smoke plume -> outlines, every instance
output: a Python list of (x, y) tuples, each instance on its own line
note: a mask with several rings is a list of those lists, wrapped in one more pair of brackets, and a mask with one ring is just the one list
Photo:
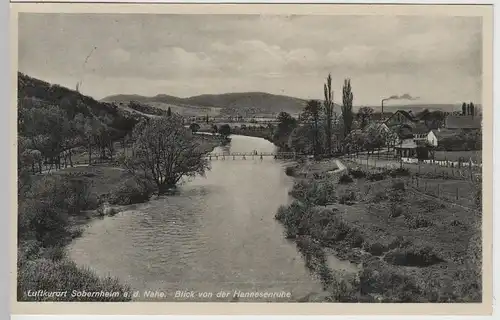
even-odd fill
[(412, 97), (410, 94), (406, 93), (405, 94), (399, 95), (394, 95), (384, 99), (385, 100), (387, 101), (392, 100), (417, 100), (420, 98), (418, 97)]

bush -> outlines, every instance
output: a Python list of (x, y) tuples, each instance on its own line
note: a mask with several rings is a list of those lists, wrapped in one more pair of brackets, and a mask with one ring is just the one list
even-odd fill
[(19, 202), (18, 213), (18, 239), (23, 240), (30, 239), (39, 242), (41, 246), (47, 246), (58, 245), (64, 242), (70, 235), (67, 229), (69, 223), (67, 210), (52, 206), (50, 201), (46, 201), (42, 199), (27, 199)]
[(406, 248), (412, 245), (412, 241), (406, 237), (402, 236), (397, 236), (393, 241), (392, 240), (388, 246), (388, 249), (402, 248)]
[(406, 176), (410, 176), (410, 171), (409, 169), (404, 167), (399, 167), (401, 168), (397, 168), (390, 170), (389, 169), (389, 174), (391, 177)]
[(373, 196), (371, 201), (375, 203), (378, 203), (383, 201), (388, 200), (389, 197), (388, 196), (385, 191), (376, 191)]
[(389, 263), (395, 265), (424, 267), (432, 265), (443, 261), (435, 254), (430, 246), (412, 246), (407, 248), (397, 248), (392, 250), (386, 254), (384, 260)]
[(442, 203), (437, 200), (429, 199), (423, 199), (418, 202), (419, 207), (421, 207), (422, 208), (424, 212), (433, 212), (436, 210), (443, 209), (447, 207)]
[(340, 176), (339, 180), (339, 184), (345, 184), (352, 183), (353, 181), (352, 177), (347, 174), (344, 174)]
[(86, 208), (92, 200), (90, 198), (91, 181), (81, 178), (72, 178), (67, 175), (46, 175), (34, 182), (30, 190), (24, 199), (36, 199), (36, 201), (43, 202), (50, 208), (56, 208), (66, 212), (71, 215), (76, 215)]
[(287, 238), (294, 238), (298, 233), (300, 224), (305, 215), (307, 215), (310, 207), (298, 201), (294, 201), (288, 206), (280, 206), (276, 213), (275, 218), (283, 224), (285, 228), (285, 234)]
[(333, 180), (328, 179), (318, 180), (304, 180), (302, 179), (294, 183), (292, 190), (288, 193), (295, 198), (306, 203), (317, 205), (326, 205), (330, 204), (335, 203), (336, 199), (336, 186)]
[(401, 191), (405, 191), (406, 189), (404, 181), (400, 181), (400, 180), (398, 181), (394, 181), (392, 185), (392, 190)]
[[(327, 242), (331, 242), (340, 241), (344, 240), (350, 233), (354, 232), (354, 228), (348, 223), (340, 217), (336, 217), (331, 220), (323, 230), (322, 239)], [(352, 235), (349, 237), (353, 237)]]
[(385, 174), (382, 172), (375, 172), (367, 175), (367, 179), (371, 181), (380, 181), (385, 179)]
[(295, 168), (293, 167), (286, 167), (285, 170), (285, 174), (288, 176), (294, 176), (295, 174)]
[(401, 302), (417, 302), (421, 292), (413, 279), (406, 275), (398, 273), (392, 270), (386, 268), (381, 270), (367, 268), (360, 272), (359, 279), (359, 287), (361, 295), (374, 295), (379, 297), (378, 302), (390, 302), (394, 303)]
[(413, 229), (425, 228), (433, 225), (433, 223), (429, 220), (419, 214), (414, 215), (406, 214), (404, 218), (405, 218), (405, 223), (408, 228)]
[(349, 174), (356, 179), (360, 179), (366, 177), (366, 173), (362, 170), (358, 169), (349, 169)]
[[(122, 294), (124, 291), (130, 292), (130, 288), (120, 285), (117, 279), (107, 277), (102, 279), (90, 270), (77, 267), (75, 263), (64, 259), (57, 261), (46, 259), (36, 259), (38, 260), (26, 261), (18, 264), (17, 275), (18, 273), (17, 292), (18, 300), (23, 301), (97, 301), (101, 302), (108, 301), (130, 301), (130, 298), (124, 298)], [(119, 297), (71, 297), (72, 290), (91, 292), (103, 291), (108, 292), (120, 292)], [(68, 295), (59, 297), (47, 297), (41, 296), (29, 297), (24, 294), (29, 290), (33, 291), (44, 290), (49, 292), (62, 291), (67, 291)]]
[(339, 197), (338, 201), (340, 204), (351, 205), (356, 201), (356, 194), (354, 191), (350, 190), (351, 191), (346, 191), (342, 193)]
[(403, 210), (402, 206), (394, 203), (393, 202), (390, 206), (390, 210), (389, 217), (394, 218), (396, 218), (402, 215), (403, 214)]
[(350, 231), (347, 234), (345, 238), (345, 241), (353, 248), (361, 248), (364, 240), (362, 235), (361, 234), (356, 228), (352, 227), (351, 227)]
[(142, 203), (148, 201), (151, 195), (150, 191), (146, 188), (135, 181), (135, 179), (128, 179), (121, 183), (112, 190), (108, 196), (108, 203), (115, 205), (128, 205), (136, 203)]
[(372, 243), (365, 242), (364, 244), (363, 242), (363, 249), (367, 252), (375, 256), (379, 256), (381, 255), (388, 250), (387, 246), (384, 245), (378, 242)]

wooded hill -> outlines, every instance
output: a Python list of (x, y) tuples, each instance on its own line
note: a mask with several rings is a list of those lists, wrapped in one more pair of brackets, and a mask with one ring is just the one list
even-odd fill
[(123, 135), (130, 131), (138, 120), (140, 116), (119, 109), (115, 104), (95, 100), (91, 97), (83, 95), (77, 91), (43, 81), (18, 72), (18, 108), (24, 107), (27, 108), (43, 106), (53, 106), (64, 111), (69, 121), (78, 114), (82, 114), (86, 118), (91, 118), (99, 121), (108, 127), (117, 131), (116, 134)]

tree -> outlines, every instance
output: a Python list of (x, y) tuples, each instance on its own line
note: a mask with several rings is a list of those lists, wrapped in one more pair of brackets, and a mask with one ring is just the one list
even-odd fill
[(307, 123), (312, 123), (312, 128), (311, 126), (313, 140), (312, 138), (313, 151), (315, 155), (319, 155), (321, 153), (322, 149), (321, 141), (319, 137), (319, 126), (321, 111), (321, 103), (317, 100), (309, 100), (307, 103), (305, 108), (303, 112), (300, 116), (301, 120)]
[(200, 129), (200, 125), (196, 123), (191, 123), (191, 125), (189, 127), (193, 134), (194, 133), (195, 133), (199, 131)]
[(169, 118), (172, 114), (171, 107), (168, 107), (167, 111), (167, 115)]
[(228, 138), (228, 137), (231, 133), (231, 126), (230, 128), (229, 124), (224, 124), (222, 125), (221, 125), (218, 131), (221, 136), (226, 139)]
[(385, 144), (386, 140), (386, 135), (384, 131), (377, 125), (373, 125), (369, 127), (363, 133), (363, 147), (368, 151), (372, 151), (372, 153), (375, 149), (379, 149)]
[(360, 123), (360, 128), (363, 129), (367, 126), (373, 115), (374, 111), (371, 107), (361, 107), (358, 111), (357, 116), (358, 120)]
[[(278, 123), (273, 134), (273, 140), (277, 145), (282, 147), (286, 145), (288, 141), (289, 137), (293, 130), (297, 125), (297, 120), (290, 115), (289, 113), (285, 112), (280, 112), (277, 117)], [(243, 124), (242, 127), (243, 129)]]
[(324, 95), (325, 99), (324, 102), (324, 106), (326, 122), (326, 126), (325, 130), (327, 142), (326, 140), (326, 150), (329, 155), (332, 150), (332, 127), (334, 102), (333, 101), (333, 94), (331, 84), (332, 81), (331, 74), (329, 74), (326, 82), (324, 85)]
[(214, 124), (212, 127), (212, 133), (217, 134), (218, 133), (218, 129), (217, 125)]
[(353, 99), (353, 92), (352, 94), (350, 79), (345, 79), (343, 89), (343, 98), (342, 115), (344, 126), (344, 137), (346, 137), (352, 129), (353, 117), (352, 107)]
[(207, 125), (209, 122), (209, 117), (210, 116), (206, 115), (206, 120), (205, 118)]
[(467, 114), (468, 110), (468, 105), (464, 102), (463, 101), (462, 108), (462, 115), (466, 116), (465, 115)]
[(469, 108), (469, 115), (473, 115), (471, 116), (475, 115), (475, 109), (474, 111), (475, 107), (474, 104), (471, 102), (470, 101)]
[(292, 150), (296, 152), (306, 154), (310, 154), (315, 152), (315, 144), (314, 144), (316, 140), (323, 140), (325, 136), (324, 132), (324, 128), (319, 127), (316, 132), (313, 123), (307, 123), (302, 126), (298, 126), (293, 129), (289, 136), (287, 143)]
[(134, 130), (133, 156), (124, 159), (124, 165), (136, 178), (141, 183), (145, 184), (149, 183), (155, 185), (159, 194), (163, 194), (170, 189), (176, 186), (179, 181), (184, 177), (192, 177), (196, 175), (204, 175), (206, 170), (210, 169), (208, 160), (205, 157), (198, 142), (191, 132), (184, 127), (178, 116), (173, 116), (151, 119), (139, 123)]

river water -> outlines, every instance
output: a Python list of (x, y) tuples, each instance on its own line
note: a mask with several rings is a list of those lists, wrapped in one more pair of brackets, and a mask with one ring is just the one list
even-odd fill
[[(175, 297), (175, 291), (182, 290), (213, 293), (212, 298), (203, 297), (195, 300), (214, 301), (221, 290), (231, 292), (231, 296), (219, 299), (223, 301), (234, 301), (232, 293), (236, 290), (243, 292), (289, 292), (294, 299), (322, 292), (321, 283), (305, 269), (303, 258), (298, 252), (294, 243), (284, 238), (282, 225), (273, 218), (278, 207), (291, 201), (288, 192), (294, 182), (284, 174), (283, 164), (269, 156), (262, 159), (249, 157), (245, 160), (228, 157), (224, 160), (213, 160), (211, 170), (203, 177), (198, 177), (181, 185), (179, 195), (161, 197), (144, 204), (130, 206), (115, 216), (92, 221), (82, 236), (74, 241), (68, 248), (69, 255), (78, 265), (89, 266), (100, 275), (116, 277), (142, 293), (138, 300), (151, 300), (141, 295), (146, 290), (158, 290), (168, 295), (162, 301), (192, 301), (192, 298)], [(273, 152), (276, 148), (273, 144), (263, 139), (233, 135), (231, 144), (214, 152)], [(291, 301), (285, 297), (278, 298), (240, 299), (238, 301)]]

